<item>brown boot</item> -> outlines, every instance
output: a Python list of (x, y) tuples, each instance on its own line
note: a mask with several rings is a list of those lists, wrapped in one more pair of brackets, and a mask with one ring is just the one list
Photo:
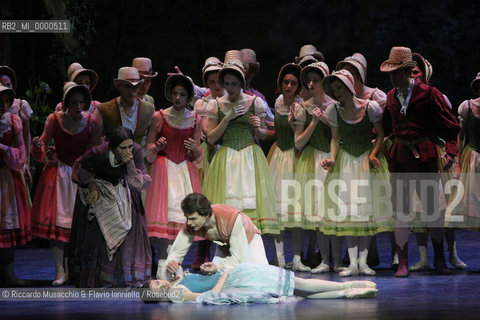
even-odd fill
[(395, 274), (395, 277), (407, 277), (409, 273), (408, 268), (408, 242), (406, 242), (402, 249), (397, 243), (396, 247), (398, 255), (399, 261), (398, 268)]

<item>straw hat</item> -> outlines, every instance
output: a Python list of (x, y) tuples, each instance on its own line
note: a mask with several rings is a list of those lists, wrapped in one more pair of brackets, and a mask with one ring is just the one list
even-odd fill
[(257, 59), (255, 51), (251, 49), (246, 48), (241, 50), (240, 49), (241, 56), (241, 60), (245, 69), (245, 70), (249, 70), (254, 69), (256, 74), (259, 72), (260, 65)]
[(389, 58), (381, 64), (380, 69), (381, 72), (391, 72), (399, 69), (406, 68), (413, 68), (416, 64), (416, 62), (412, 60), (412, 56), (411, 49), (406, 47), (392, 47), (390, 53)]
[(323, 53), (317, 50), (316, 47), (310, 44), (308, 44), (301, 47), (298, 57), (295, 57), (295, 61), (298, 65), (307, 60), (321, 61), (324, 61), (324, 57)]
[(421, 70), (423, 74), (422, 82), (426, 84), (429, 84), (433, 71), (431, 64), (418, 53), (412, 53), (412, 58), (417, 64), (417, 65)]
[(114, 81), (114, 85), (124, 84), (127, 83), (132, 85), (135, 86), (144, 81), (141, 79), (139, 73), (137, 69), (133, 67), (121, 67), (118, 71), (118, 76)]
[(219, 72), (218, 76), (218, 80), (221, 87), (224, 87), (223, 79), (227, 71), (232, 71), (241, 79), (243, 88), (245, 85), (245, 71), (241, 57), (240, 51), (236, 50), (231, 50), (226, 52), (224, 63), (222, 68)]
[(479, 94), (478, 90), (480, 85), (480, 72), (479, 72), (476, 77), (471, 83), (471, 87), (474, 93), (478, 95)]
[(80, 63), (76, 62), (74, 62), (68, 67), (67, 74), (69, 81), (74, 81), (77, 76), (82, 73), (84, 73), (88, 74), (91, 80), (90, 89), (90, 91), (93, 91), (98, 82), (98, 77), (97, 73), (93, 70), (84, 68)]
[(84, 110), (88, 110), (90, 106), (91, 102), (91, 94), (89, 90), (84, 86), (83, 85), (79, 85), (72, 81), (66, 82), (63, 88), (63, 110), (65, 111), (67, 108), (67, 102), (71, 95), (76, 92), (79, 92), (83, 94), (85, 102), (84, 106)]
[(327, 65), (323, 62), (319, 61), (311, 64), (303, 68), (301, 72), (301, 79), (302, 85), (304, 88), (308, 88), (308, 84), (306, 79), (307, 75), (310, 71), (313, 71), (319, 73), (322, 77), (322, 79), (329, 75), (329, 69)]
[[(292, 74), (296, 76), (298, 80), (300, 80), (301, 68), (298, 64), (292, 63), (288, 63), (283, 66), (280, 71), (277, 78), (277, 87), (279, 92), (282, 93), (282, 83), (283, 79), (286, 74)], [(299, 84), (298, 89), (299, 92), (301, 88)]]
[(12, 84), (12, 88), (15, 90), (16, 90), (17, 84), (16, 75), (13, 69), (5, 65), (4, 66), (0, 66), (0, 75), (5, 75), (9, 77)]
[(194, 94), (194, 86), (193, 82), (190, 77), (183, 75), (179, 74), (175, 74), (168, 77), (165, 84), (165, 91), (164, 91), (166, 99), (170, 102), (172, 102), (172, 91), (175, 86), (179, 85), (183, 87), (187, 92), (188, 96), (187, 104), (189, 104), (193, 98)]
[(343, 69), (340, 69), (342, 70), (332, 72), (332, 74), (325, 77), (323, 81), (322, 80), (322, 85), (326, 94), (331, 97), (334, 98), (334, 96), (331, 89), (331, 83), (336, 80), (338, 80), (342, 82), (350, 91), (354, 96), (355, 94), (354, 83), (354, 79), (352, 74), (347, 70)]
[(346, 64), (350, 65), (355, 68), (358, 72), (362, 81), (362, 83), (365, 83), (366, 79), (367, 67), (367, 62), (364, 56), (360, 53), (355, 53), (351, 56), (347, 57), (343, 60), (337, 63), (336, 68), (338, 70), (343, 69), (345, 65)]
[(0, 94), (8, 93), (10, 100), (10, 106), (13, 103), (14, 99), (15, 93), (14, 89), (6, 87), (2, 85), (0, 85)]
[(157, 76), (158, 72), (153, 73), (152, 68), (152, 63), (151, 59), (144, 57), (137, 57), (133, 59), (132, 63), (132, 67), (136, 68), (142, 78), (153, 78)]
[(204, 68), (203, 66), (202, 71), (202, 78), (204, 86), (207, 87), (207, 78), (209, 73), (211, 72), (218, 71), (222, 69), (223, 64), (218, 58), (214, 57), (210, 57), (205, 60)]

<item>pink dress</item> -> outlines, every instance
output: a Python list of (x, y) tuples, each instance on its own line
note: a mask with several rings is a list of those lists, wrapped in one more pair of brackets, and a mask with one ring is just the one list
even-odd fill
[(38, 237), (67, 242), (69, 241), (72, 220), (77, 189), (77, 185), (72, 182), (72, 166), (76, 159), (85, 153), (88, 147), (92, 146), (96, 136), (94, 128), (96, 124), (95, 118), (92, 114), (84, 115), (87, 124), (75, 134), (65, 131), (60, 122), (61, 113), (55, 112), (48, 117), (45, 125), (45, 129), (41, 137), (44, 143), (44, 148), (36, 149), (32, 143), (32, 157), (39, 162), (45, 162), (48, 143), (53, 139), (56, 153), (45, 165), (36, 190), (32, 208), (32, 234)]
[(9, 248), (20, 245), (24, 245), (31, 239), (30, 212), (28, 205), (26, 192), (19, 171), (23, 168), (25, 161), (25, 149), (22, 132), (21, 118), (16, 115), (5, 113), (0, 119), (0, 144), (6, 145), (6, 150), (0, 151), (0, 248)]
[[(188, 155), (183, 141), (193, 137), (199, 144), (202, 124), (200, 115), (193, 114), (191, 125), (184, 128), (178, 128), (169, 123), (164, 111), (160, 110), (154, 114), (147, 140), (146, 159), (152, 163), (151, 176), (152, 182), (146, 196), (146, 211), (149, 237), (167, 238), (171, 240), (175, 239), (178, 233), (182, 228), (186, 220), (180, 206), (181, 200), (188, 194), (192, 192), (202, 192), (197, 169), (201, 167), (201, 159), (203, 154), (195, 159)], [(166, 138), (167, 143), (164, 149), (160, 151), (156, 150), (155, 141), (162, 136)]]

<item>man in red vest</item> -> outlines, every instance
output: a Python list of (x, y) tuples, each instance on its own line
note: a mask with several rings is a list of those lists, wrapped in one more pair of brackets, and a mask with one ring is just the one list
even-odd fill
[[(441, 274), (449, 274), (445, 260), (443, 248), (443, 218), (440, 214), (438, 193), (439, 181), (436, 150), (431, 138), (436, 134), (446, 141), (444, 170), (451, 166), (457, 152), (456, 141), (459, 130), (458, 122), (445, 102), (441, 92), (437, 89), (410, 78), (411, 69), (417, 64), (412, 59), (411, 49), (404, 47), (393, 47), (387, 60), (382, 63), (380, 70), (387, 73), (394, 87), (387, 95), (386, 108), (383, 115), (383, 124), (386, 135), (393, 134), (393, 144), (389, 151), (389, 167), (392, 178), (392, 199), (396, 214), (395, 234), (397, 251), (399, 256), (399, 265), (395, 277), (408, 277), (408, 224), (411, 220), (413, 196), (416, 191), (422, 203), (422, 209), (425, 213), (422, 226), (427, 228), (432, 240), (435, 256), (434, 266)], [(423, 192), (424, 187), (430, 187), (429, 192)]]
[(208, 239), (217, 244), (217, 250), (213, 262), (205, 262), (200, 268), (203, 273), (211, 274), (223, 269), (230, 269), (241, 263), (268, 264), (265, 251), (260, 233), (248, 216), (236, 208), (228, 205), (220, 204), (212, 204), (204, 195), (197, 193), (191, 193), (182, 201), (181, 206), (187, 220), (185, 226), (178, 234), (170, 250), (165, 266), (159, 266), (158, 278), (166, 278), (165, 270), (172, 273), (177, 272), (184, 258), (196, 236)]

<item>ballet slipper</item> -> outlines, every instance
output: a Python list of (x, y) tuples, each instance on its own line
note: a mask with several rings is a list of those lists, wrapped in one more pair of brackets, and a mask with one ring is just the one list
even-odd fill
[(364, 264), (359, 266), (359, 271), (361, 275), (373, 276), (377, 273), (366, 264)]
[(292, 266), (292, 270), (294, 271), (305, 272), (310, 272), (311, 270), (311, 268), (307, 266), (300, 262), (294, 262)]
[(358, 288), (372, 288), (376, 289), (377, 287), (376, 283), (371, 281), (359, 280), (355, 280), (357, 281), (350, 281), (344, 282), (345, 289)]
[(350, 299), (371, 298), (373, 298), (377, 296), (378, 290), (373, 288), (352, 288), (350, 289), (346, 289), (344, 293), (345, 294), (345, 298)]
[(342, 270), (339, 274), (340, 277), (345, 277), (356, 276), (360, 273), (359, 272), (358, 268), (359, 267), (350, 265), (348, 268), (343, 271)]
[(455, 269), (460, 270), (464, 270), (468, 268), (468, 265), (463, 262), (458, 256), (450, 256), (449, 261), (450, 263)]
[(316, 274), (325, 273), (330, 271), (330, 269), (329, 265), (322, 262), (322, 263), (318, 265), (318, 266), (311, 270), (311, 272), (312, 274)]

